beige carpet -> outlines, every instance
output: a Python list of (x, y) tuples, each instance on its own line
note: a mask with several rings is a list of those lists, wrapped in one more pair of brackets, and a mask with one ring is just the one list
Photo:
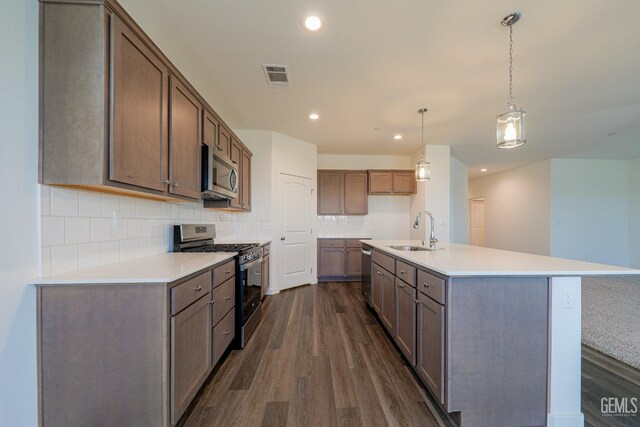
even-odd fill
[(582, 340), (584, 344), (636, 368), (640, 369), (640, 276), (628, 276), (620, 277), (609, 276), (605, 277), (584, 277), (582, 283)]

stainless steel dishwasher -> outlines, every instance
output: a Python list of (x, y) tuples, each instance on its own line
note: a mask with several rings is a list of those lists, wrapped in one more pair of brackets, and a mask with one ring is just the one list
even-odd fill
[(372, 305), (371, 278), (371, 247), (363, 244), (361, 249), (362, 255), (362, 280), (361, 289), (362, 295), (366, 303), (370, 306)]

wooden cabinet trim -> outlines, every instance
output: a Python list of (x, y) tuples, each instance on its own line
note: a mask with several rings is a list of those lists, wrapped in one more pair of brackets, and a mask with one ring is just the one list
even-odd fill
[(415, 178), (415, 172), (412, 170), (390, 170), (368, 169), (369, 182), (368, 193), (376, 195), (405, 195), (416, 194), (417, 190), (417, 184)]

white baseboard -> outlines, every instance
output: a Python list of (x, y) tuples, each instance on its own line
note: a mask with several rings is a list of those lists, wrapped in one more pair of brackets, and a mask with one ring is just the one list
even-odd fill
[(280, 290), (278, 289), (270, 289), (265, 292), (265, 295), (275, 295), (280, 293)]

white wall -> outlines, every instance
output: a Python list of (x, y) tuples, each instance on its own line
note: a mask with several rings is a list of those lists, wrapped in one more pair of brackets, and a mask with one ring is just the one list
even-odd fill
[(628, 203), (629, 193), (628, 160), (552, 159), (551, 166), (551, 255), (561, 257), (624, 266), (628, 265), (628, 222), (629, 208)]
[[(318, 215), (318, 237), (370, 237), (376, 239), (408, 239), (411, 222), (409, 217), (410, 201), (410, 196), (368, 196), (368, 214), (364, 216), (352, 216)], [(355, 170), (378, 169), (412, 169), (409, 156), (337, 155), (319, 154), (317, 169), (350, 169)]]
[(464, 163), (455, 157), (451, 157), (451, 185), (450, 189), (451, 217), (450, 221), (451, 233), (451, 241), (457, 243), (468, 243), (469, 236), (468, 225), (468, 168)]
[(640, 268), (640, 158), (629, 161), (628, 167), (629, 169), (629, 214), (628, 212), (629, 228), (628, 232), (629, 240), (629, 267)]
[(469, 198), (485, 197), (485, 243), (487, 247), (545, 255), (550, 255), (551, 239), (550, 217), (551, 201), (551, 160), (537, 163), (476, 179), (469, 181)]
[(3, 241), (0, 251), (0, 426), (37, 426), (36, 325), (35, 289), (27, 284), (37, 274), (39, 253), (39, 219), (37, 174), (38, 138), (38, 1), (3, 0), (0, 4), (0, 55), (2, 62), (0, 69), (0, 154), (0, 177), (3, 183), (0, 190), (0, 198), (3, 204), (0, 213), (0, 231)]
[[(451, 242), (450, 226), (451, 210), (451, 151), (449, 145), (427, 145), (425, 152), (426, 160), (430, 162), (431, 180), (424, 182), (418, 182), (418, 190), (416, 195), (411, 197), (410, 217), (411, 222), (421, 210), (428, 210), (433, 214), (436, 224), (435, 233), (440, 242)], [(429, 218), (425, 218), (421, 222), (418, 230), (410, 228), (410, 239), (422, 240), (425, 236), (425, 229), (430, 230)], [(416, 153), (410, 161), (413, 166), (420, 158), (420, 153)]]

